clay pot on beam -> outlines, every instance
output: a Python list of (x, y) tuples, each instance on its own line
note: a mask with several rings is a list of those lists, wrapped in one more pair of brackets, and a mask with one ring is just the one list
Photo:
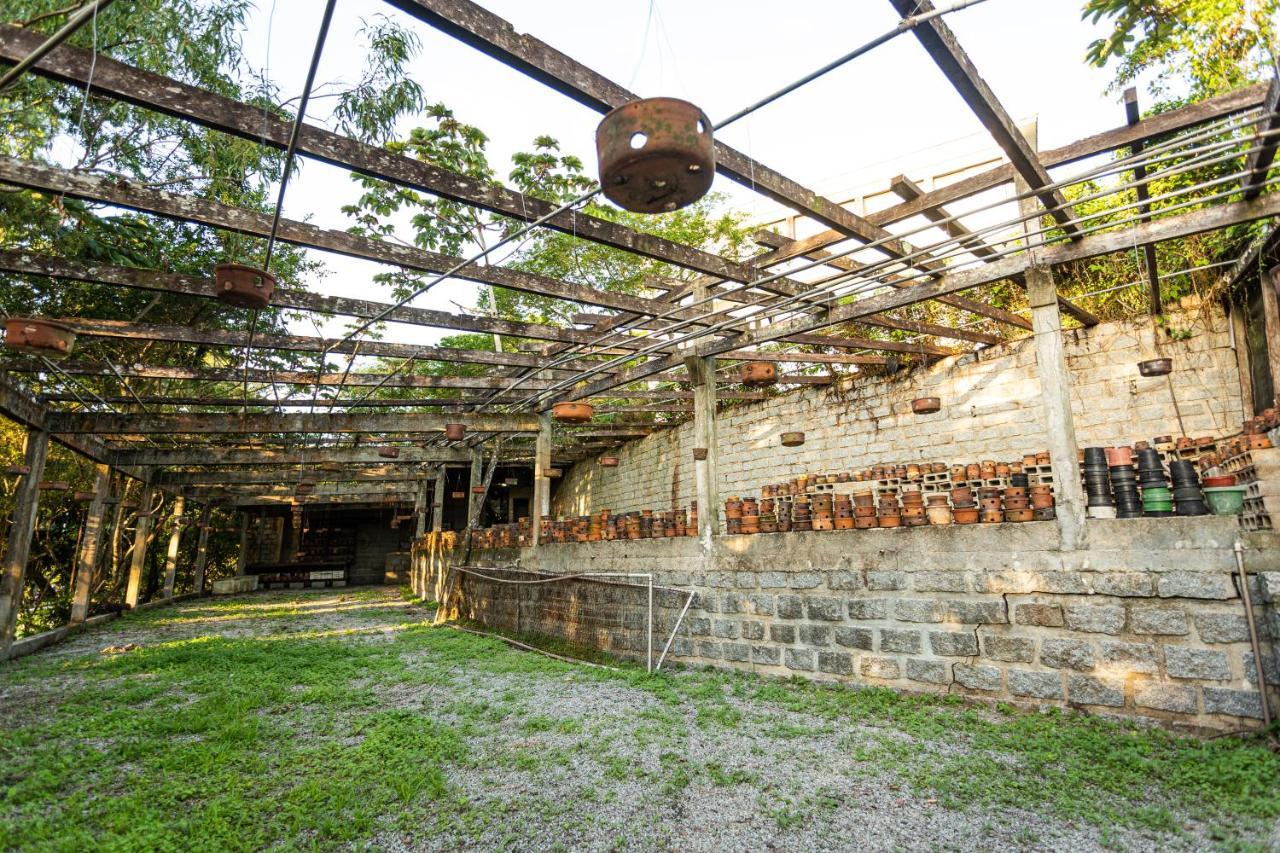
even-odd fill
[(740, 364), (740, 375), (742, 384), (754, 387), (769, 385), (776, 383), (777, 379), (777, 365), (771, 362), (752, 361)]
[(67, 325), (39, 318), (10, 317), (5, 322), (6, 335), (5, 344), (10, 349), (42, 356), (52, 359), (64, 358), (72, 352), (76, 339), (76, 332)]
[(576, 401), (570, 402), (566, 401), (553, 404), (552, 409), (552, 420), (563, 423), (587, 423), (594, 417), (594, 407), (588, 403)]
[(218, 300), (235, 307), (251, 309), (262, 309), (269, 305), (276, 283), (276, 278), (265, 270), (237, 263), (225, 263), (215, 266), (214, 271), (216, 293)]
[(712, 184), (715, 170), (715, 157), (711, 123), (702, 110), (687, 101), (666, 97), (634, 100), (609, 112), (599, 124), (596, 133), (596, 144), (602, 191), (609, 200), (627, 210), (643, 213), (662, 213), (688, 206), (704, 196)]
[(464, 424), (458, 423), (445, 423), (445, 438), (451, 441), (459, 441), (464, 439), (466, 434), (466, 428)]
[(378, 455), (383, 458), (394, 459), (399, 457), (400, 453), (400, 449), (395, 446), (384, 446), (378, 448)]

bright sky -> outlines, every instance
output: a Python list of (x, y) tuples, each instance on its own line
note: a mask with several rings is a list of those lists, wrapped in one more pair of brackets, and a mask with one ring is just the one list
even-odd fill
[[(886, 0), (799, 0), (785, 5), (757, 0), (610, 0), (479, 0), (486, 8), (643, 96), (672, 95), (696, 102), (716, 121), (892, 27), (898, 18)], [(886, 188), (889, 178), (902, 172), (927, 186), (930, 175), (996, 155), (989, 136), (911, 34), (906, 34), (725, 130), (719, 138), (786, 175), (836, 200)], [(1104, 93), (1111, 74), (1084, 65), (1083, 52), (1101, 30), (1080, 21), (1081, 0), (990, 0), (947, 17), (948, 22), (1014, 120), (1039, 119), (1040, 146), (1048, 149), (1125, 122), (1118, 96)], [(430, 100), (447, 103), (461, 120), (482, 128), (490, 137), (489, 159), (504, 179), (512, 152), (525, 149), (538, 134), (551, 134), (595, 171), (593, 136), (599, 114), (375, 0), (341, 0), (317, 80), (354, 79), (361, 64), (360, 20), (383, 12), (402, 20), (421, 36), (422, 48), (411, 70)], [(260, 0), (243, 42), (250, 61), (269, 69), (285, 96), (297, 95), (302, 86), (321, 12), (321, 0)], [(289, 189), (284, 215), (340, 229), (351, 224), (339, 209), (357, 196), (356, 186), (341, 170), (307, 161)], [(326, 293), (372, 297), (370, 279), (380, 265), (325, 254), (331, 275), (312, 288)], [(451, 310), (474, 304), (476, 285), (460, 280), (444, 284), (414, 304)], [(719, 176), (714, 187), (763, 222), (778, 217), (780, 209)], [(419, 327), (389, 328), (387, 339), (427, 344), (440, 336)], [(329, 103), (321, 100), (309, 120), (323, 119)]]

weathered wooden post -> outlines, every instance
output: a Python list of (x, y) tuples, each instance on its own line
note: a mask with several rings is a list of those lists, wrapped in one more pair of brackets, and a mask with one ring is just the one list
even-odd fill
[(201, 595), (204, 591), (204, 584), (207, 564), (209, 527), (212, 506), (206, 502), (202, 508), (199, 520), (199, 530), (196, 559), (193, 578), (193, 592)]
[(471, 447), (470, 452), (471, 458), (467, 508), (467, 527), (479, 526), (482, 499), (482, 495), (476, 493), (476, 489), (483, 484), (483, 456), (480, 447)]
[(103, 532), (105, 513), (110, 490), (112, 473), (109, 465), (97, 464), (93, 496), (87, 508), (84, 530), (78, 555), (70, 618), (71, 625), (81, 623), (87, 618)]
[[(716, 358), (690, 355), (683, 360), (693, 388), (694, 430), (694, 445), (699, 451), (695, 456), (695, 481), (698, 516), (698, 535), (705, 551), (710, 550), (713, 536), (719, 533), (718, 446), (716, 428)], [(709, 290), (705, 284), (697, 284), (693, 290), (695, 302), (701, 302), (709, 297)], [(699, 308), (703, 313), (710, 313), (716, 309), (716, 303), (712, 301)]]
[(135, 525), (134, 541), (126, 592), (125, 605), (130, 608), (138, 606), (147, 553), (147, 547), (151, 526), (151, 504), (153, 499), (154, 487), (148, 482), (143, 482), (140, 496)]
[(172, 515), (170, 520), (171, 528), (166, 557), (165, 570), (163, 586), (163, 597), (170, 600), (173, 596), (176, 583), (176, 569), (184, 523), (185, 496), (180, 493), (175, 497)]
[(242, 576), (245, 574), (248, 558), (248, 540), (249, 514), (246, 512), (240, 512), (239, 537), (239, 548), (237, 558), (237, 576)]
[(48, 449), (49, 434), (41, 430), (30, 429), (25, 438), (24, 466), (28, 470), (22, 475), (15, 492), (14, 506), (4, 561), (4, 573), (0, 580), (0, 658), (7, 658), (15, 636), (17, 622), (22, 600), (27, 562), (29, 557), (39, 499), (39, 483), (43, 475)]
[(437, 533), (443, 531), (443, 512), (445, 492), (447, 487), (447, 470), (445, 464), (440, 464), (437, 468), (432, 494), (432, 530)]

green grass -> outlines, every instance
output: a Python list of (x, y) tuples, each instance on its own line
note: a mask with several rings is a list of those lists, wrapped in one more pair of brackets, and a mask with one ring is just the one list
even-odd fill
[[(1208, 827), (1224, 848), (1243, 848), (1280, 816), (1280, 759), (1255, 741), (1226, 737), (1205, 741), (1069, 713), (1030, 713), (969, 707), (957, 698), (904, 696), (885, 689), (852, 689), (715, 672), (673, 672), (652, 676), (623, 663), (617, 671), (584, 668), (511, 648), (499, 641), (410, 621), (383, 591), (353, 591), (347, 601), (372, 633), (324, 632), (306, 621), (316, 599), (305, 596), (214, 601), (129, 615), (96, 636), (106, 647), (116, 632), (200, 620), (239, 620), (256, 634), (241, 638), (206, 636), (149, 644), (128, 653), (59, 659), (37, 655), (0, 669), (0, 678), (17, 691), (39, 691), (0, 718), (0, 832), (4, 847), (28, 850), (355, 847), (374, 844), (380, 833), (447, 833), (465, 843), (493, 827), (510, 829), (519, 847), (521, 814), (563, 815), (583, 832), (591, 831), (590, 811), (532, 795), (500, 806), (472, 803), (456, 782), (462, 772), (566, 774), (584, 779), (602, 803), (616, 795), (608, 786), (632, 779), (672, 802), (701, 788), (773, 784), (734, 760), (688, 761), (689, 738), (756, 737), (753, 747), (803, 751), (814, 737), (828, 738), (867, 775), (950, 808), (977, 808), (999, 813), (1014, 806), (1115, 833), (1120, 826), (1177, 836), (1189, 820)], [(521, 684), (555, 685), (565, 681), (633, 692), (635, 698), (578, 718), (532, 703)], [(762, 808), (781, 831), (817, 820), (839, 806), (838, 787), (813, 794), (771, 789)], [(511, 685), (481, 702), (468, 689), (492, 676), (514, 676)], [(646, 769), (619, 752), (621, 747), (650, 750), (659, 766)], [(483, 748), (497, 731), (519, 740), (498, 755)], [(610, 713), (623, 728), (606, 729)]]

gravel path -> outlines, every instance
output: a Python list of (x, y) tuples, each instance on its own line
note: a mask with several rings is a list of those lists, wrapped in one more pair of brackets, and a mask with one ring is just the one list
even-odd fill
[[(431, 675), (430, 683), (353, 684), (374, 688), (380, 708), (411, 711), (464, 732), (467, 757), (448, 766), (449, 807), (423, 816), (407, 830), (390, 816), (366, 841), (370, 847), (393, 850), (430, 849), (850, 850), (929, 849), (1157, 850), (1213, 847), (1208, 828), (1192, 822), (1166, 832), (1066, 822), (1049, 811), (955, 803), (913, 791), (883, 759), (885, 744), (942, 765), (967, 749), (961, 739), (918, 740), (892, 727), (852, 723), (754, 701), (697, 674), (673, 674), (676, 686), (711, 683), (703, 692), (676, 689), (671, 696), (611, 674), (552, 662), (528, 662), (527, 654), (486, 645), (485, 665), (441, 661), (430, 645), (403, 656), (405, 672)], [(433, 614), (401, 598), (397, 589), (269, 592), (233, 599), (191, 601), (92, 629), (35, 656), (43, 661), (70, 660), (133, 644), (142, 646), (208, 637), (333, 637), (359, 643), (387, 641)], [(14, 723), (78, 685), (74, 669), (54, 680), (6, 682), (0, 669), (0, 717)], [(1265, 832), (1248, 840), (1264, 848), (1280, 839)], [(1016, 757), (988, 756), (1007, 763), (1016, 774)], [(305, 714), (299, 717), (298, 737), (306, 737)]]

